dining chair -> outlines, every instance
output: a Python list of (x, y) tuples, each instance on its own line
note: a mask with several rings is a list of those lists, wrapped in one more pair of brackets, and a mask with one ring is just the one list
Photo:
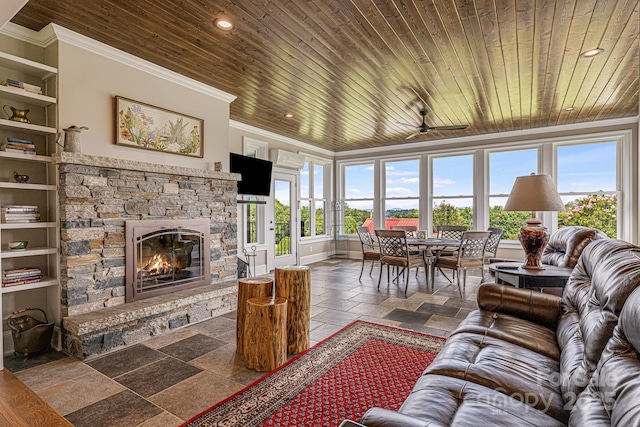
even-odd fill
[(416, 237), (416, 233), (419, 227), (415, 226), (409, 225), (404, 226), (396, 225), (397, 226), (392, 226), (391, 225), (390, 230), (401, 230), (406, 232), (406, 237)]
[[(484, 258), (487, 242), (492, 233), (489, 231), (467, 231), (462, 233), (458, 247), (454, 256), (440, 256), (435, 262), (431, 270), (431, 283), (434, 284), (435, 268), (444, 269), (449, 269), (455, 272), (457, 277), (457, 285), (461, 298), (466, 285), (467, 269), (474, 268), (483, 268), (484, 264)], [(460, 276), (461, 271), (463, 276), (461, 287)]]
[(491, 233), (486, 245), (484, 257), (483, 270), (482, 272), (484, 276), (485, 269), (484, 267), (489, 264), (489, 260), (496, 257), (499, 244), (505, 231), (504, 229), (495, 227), (487, 228)]
[[(381, 265), (378, 286), (378, 290), (381, 282), (383, 266), (387, 265), (387, 281), (390, 282), (390, 266), (402, 268), (396, 277), (397, 280), (405, 270), (409, 271), (412, 268), (418, 268), (422, 266), (428, 271), (424, 258), (420, 254), (416, 255), (412, 254), (409, 250), (406, 239), (406, 232), (402, 230), (374, 230), (379, 242), (381, 256), (380, 261)], [(408, 288), (409, 274), (405, 274), (405, 296)]]
[[(459, 240), (464, 232), (468, 230), (467, 226), (449, 225), (438, 225), (436, 228), (438, 238), (448, 238), (455, 239)], [(455, 252), (449, 249), (446, 249), (440, 253), (440, 256), (456, 256)], [(448, 281), (452, 284), (452, 281), (440, 268), (439, 270)], [(454, 273), (454, 279), (455, 277), (455, 271)]]
[(381, 255), (379, 246), (376, 243), (371, 235), (369, 227), (361, 226), (356, 229), (361, 243), (363, 256), (361, 270), (359, 278), (360, 281), (363, 272), (364, 266), (366, 261), (371, 261), (371, 267), (369, 275), (371, 275), (375, 262), (380, 260)]

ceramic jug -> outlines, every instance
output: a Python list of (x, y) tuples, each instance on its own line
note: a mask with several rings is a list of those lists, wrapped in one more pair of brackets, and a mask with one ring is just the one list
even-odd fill
[[(21, 110), (9, 105), (4, 104), (3, 109), (6, 114), (7, 113), (8, 117), (9, 120), (25, 123), (32, 123), (27, 117), (27, 113), (31, 110), (27, 109)], [(8, 113), (6, 108), (7, 106), (11, 110), (11, 114)]]

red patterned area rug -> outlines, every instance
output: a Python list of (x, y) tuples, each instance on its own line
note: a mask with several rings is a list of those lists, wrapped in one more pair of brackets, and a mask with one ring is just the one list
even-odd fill
[(408, 330), (360, 321), (356, 321), (241, 391), (185, 423), (183, 427), (242, 426), (338, 426), (343, 419), (358, 419), (369, 408), (375, 406), (397, 410), (410, 392), (413, 386), (424, 370), (433, 360), (444, 344), (446, 339)]

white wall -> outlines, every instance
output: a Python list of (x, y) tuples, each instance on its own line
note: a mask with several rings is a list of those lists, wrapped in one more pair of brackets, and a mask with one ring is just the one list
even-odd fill
[[(53, 26), (59, 41), (59, 129), (73, 125), (90, 127), (81, 136), (81, 150), (83, 154), (135, 160), (154, 163), (206, 169), (216, 161), (228, 164), (229, 141), (229, 104), (234, 97), (223, 92), (156, 66), (112, 48), (62, 28)], [(117, 95), (198, 118), (204, 119), (204, 159), (115, 145), (115, 99)]]

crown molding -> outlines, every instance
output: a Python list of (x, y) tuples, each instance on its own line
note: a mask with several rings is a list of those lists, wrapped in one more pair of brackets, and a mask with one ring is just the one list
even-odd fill
[(287, 137), (259, 128), (240, 122), (234, 120), (230, 120), (230, 127), (239, 130), (252, 133), (264, 137), (276, 140), (288, 144), (292, 145), (300, 149), (308, 150), (317, 153), (332, 157), (336, 155), (336, 152), (320, 148), (307, 143), (301, 142), (292, 138)]
[(609, 127), (634, 124), (638, 125), (640, 122), (640, 116), (630, 117), (606, 120), (588, 122), (529, 129), (494, 133), (456, 138), (452, 138), (403, 144), (397, 144), (389, 146), (363, 149), (358, 149), (338, 152), (334, 154), (338, 160), (342, 157), (357, 155), (377, 155), (389, 153), (397, 153), (400, 149), (403, 151), (425, 149), (433, 150), (433, 149), (450, 147), (453, 148), (470, 148), (469, 145), (473, 143), (492, 142), (496, 143), (503, 139), (522, 138), (527, 138), (528, 140), (540, 138), (546, 134), (589, 129), (600, 129), (604, 127)]
[(237, 98), (236, 96), (210, 86), (157, 65), (149, 61), (142, 59), (130, 54), (55, 24), (50, 24), (58, 40), (83, 49), (147, 73), (175, 83), (225, 102), (230, 103)]
[(55, 42), (60, 41), (80, 48), (147, 73), (183, 86), (227, 103), (234, 101), (236, 96), (220, 90), (147, 61), (97, 41), (55, 24), (51, 23), (38, 32), (20, 26), (12, 23), (7, 23), (0, 33), (37, 46), (46, 47)]

